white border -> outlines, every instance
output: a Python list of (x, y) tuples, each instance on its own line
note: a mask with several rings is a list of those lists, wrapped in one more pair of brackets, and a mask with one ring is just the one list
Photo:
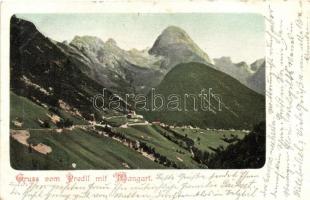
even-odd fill
[[(8, 194), (9, 182), (14, 181), (16, 175), (20, 172), (10, 168), (9, 157), (9, 67), (9, 20), (12, 15), (16, 13), (114, 13), (112, 12), (123, 13), (138, 12), (142, 13), (191, 12), (221, 12), (256, 13), (267, 14), (268, 10), (268, 4), (260, 1), (252, 1), (248, 3), (221, 1), (217, 2), (199, 1), (170, 1), (166, 2), (160, 1), (118, 1), (114, 2), (108, 1), (79, 2), (67, 1), (64, 3), (59, 1), (55, 2), (39, 1), (11, 1), (1, 3), (1, 97), (1, 146), (0, 159), (1, 167), (0, 176), (1, 180), (0, 185), (0, 197), (6, 200), (14, 198)], [(271, 5), (280, 10), (280, 15), (283, 14), (284, 19), (288, 19), (295, 14), (299, 7), (298, 3), (292, 1), (285, 3), (277, 1)], [(224, 173), (228, 171), (245, 171), (258, 176), (256, 184), (260, 188), (264, 186), (264, 176), (266, 172), (266, 164), (262, 169), (242, 170), (216, 170), (216, 173)], [(205, 175), (210, 175), (215, 172), (212, 170), (177, 170), (173, 171), (169, 170), (160, 170), (164, 174), (173, 174), (176, 176), (182, 173), (194, 174), (195, 173), (201, 173)], [(155, 174), (158, 170), (128, 170), (128, 173), (142, 175)], [(305, 164), (304, 166), (306, 175), (310, 175), (306, 168), (309, 164), (309, 144), (307, 144), (305, 154)], [(104, 174), (112, 177), (115, 170), (97, 170), (90, 173), (95, 174)], [(23, 172), (26, 174), (42, 176), (46, 175), (46, 171)], [(305, 178), (305, 182), (303, 186), (302, 196), (306, 198), (306, 187), (309, 186), (309, 178)], [(47, 171), (50, 175), (55, 174), (64, 176), (68, 171)], [(261, 192), (255, 196), (241, 199), (264, 199)], [(282, 199), (284, 196), (273, 197), (271, 194), (265, 199)], [(75, 174), (88, 174), (88, 171), (74, 171)], [(227, 199), (226, 195), (221, 197), (210, 197), (213, 199)], [(306, 74), (309, 82), (309, 68)], [(310, 128), (306, 123), (305, 132)], [(293, 196), (286, 199), (296, 199)], [(267, 120), (270, 120), (270, 116), (267, 115)], [(309, 136), (305, 136), (305, 138), (309, 139)], [(308, 6), (306, 10), (310, 11)], [(267, 144), (269, 144), (268, 139), (267, 137)], [(309, 91), (309, 87), (305, 89)], [(267, 136), (268, 134), (268, 126), (267, 128)], [(267, 98), (267, 105), (269, 100)]]

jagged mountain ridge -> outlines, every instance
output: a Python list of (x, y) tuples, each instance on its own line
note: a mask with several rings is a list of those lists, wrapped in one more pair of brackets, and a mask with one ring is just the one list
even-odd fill
[(256, 68), (257, 65), (257, 71), (251, 76), (247, 79), (247, 86), (257, 92), (261, 94), (265, 94), (266, 89), (265, 76), (265, 71), (266, 69), (265, 64), (266, 66), (265, 61), (264, 59), (260, 59), (251, 65), (251, 67)]
[[(74, 64), (78, 66), (81, 71), (89, 77), (109, 89), (113, 92), (122, 95), (126, 93), (142, 93), (146, 94), (152, 88), (157, 86), (168, 72), (177, 64), (189, 62), (195, 62), (207, 64), (211, 63), (209, 56), (200, 49), (184, 30), (174, 26), (170, 26), (164, 30), (156, 40), (151, 49), (140, 51), (135, 49), (126, 51), (117, 46), (116, 40), (110, 39), (105, 42), (99, 38), (92, 36), (75, 36), (71, 42), (58, 42), (48, 39), (61, 50), (63, 54), (70, 57)], [(242, 83), (248, 86), (249, 74), (247, 70), (249, 69), (246, 63), (243, 62), (233, 65), (242, 72), (240, 76), (235, 76), (234, 71), (230, 71), (231, 68), (229, 63), (221, 68), (215, 68), (228, 74), (233, 77), (238, 79)], [(254, 90), (260, 86), (253, 86)], [(259, 85), (259, 81), (254, 81)]]
[[(135, 53), (130, 53), (119, 48), (113, 39), (109, 39), (108, 41), (104, 42), (99, 38), (91, 36), (77, 36), (68, 44), (62, 43), (58, 44), (69, 54), (73, 56), (79, 57), (80, 61), (89, 66), (90, 70), (84, 72), (99, 83), (108, 87), (112, 92), (120, 94), (138, 92), (144, 92), (144, 90), (154, 85), (159, 83), (163, 75), (161, 71), (156, 69), (157, 66), (151, 65), (156, 58), (146, 58), (139, 54), (139, 56), (131, 55)], [(143, 61), (144, 65), (140, 65)], [(152, 63), (149, 66), (148, 63)]]
[(247, 63), (243, 62), (237, 63), (233, 63), (230, 57), (226, 57), (224, 56), (222, 57), (217, 59), (213, 59), (214, 61), (215, 69), (216, 69), (230, 75), (240, 81), (241, 83), (246, 84), (246, 82), (247, 78), (253, 74), (253, 71), (250, 70), (250, 68)]
[[(47, 108), (60, 107), (66, 107), (67, 111), (73, 114), (81, 117), (85, 119), (93, 119), (92, 113), (100, 115), (93, 107), (91, 98), (95, 95), (102, 93), (102, 85), (92, 79), (84, 72), (90, 70), (88, 65), (87, 65), (75, 56), (68, 55), (63, 48), (60, 48), (58, 43), (46, 37), (38, 31), (33, 23), (23, 20), (13, 16), (11, 19), (10, 36), (10, 84), (12, 92), (20, 96), (23, 96), (42, 106)], [(107, 98), (112, 94), (108, 89), (106, 93)]]
[(261, 94), (265, 94), (265, 59), (259, 59), (255, 61), (251, 64), (249, 65), (245, 62), (233, 63), (230, 57), (228, 57), (222, 56), (224, 57), (212, 59), (214, 60), (214, 68), (225, 73), (233, 77), (251, 89)]
[(261, 67), (265, 65), (265, 60), (266, 59), (262, 58), (260, 59), (259, 59), (254, 62), (250, 65), (251, 70), (255, 72), (257, 72)]
[(168, 71), (178, 64), (186, 62), (192, 62), (209, 63), (211, 62), (207, 54), (203, 52), (187, 34), (185, 31), (177, 27), (171, 26), (166, 28), (156, 40), (154, 44), (150, 50), (139, 51), (135, 49), (126, 51), (117, 46), (117, 42), (112, 39), (108, 39), (105, 43), (99, 38), (92, 36), (76, 36), (69, 44), (67, 48), (71, 47), (76, 49), (89, 59), (89, 64), (93, 72), (89, 75), (100, 83), (107, 85), (111, 88), (112, 91), (117, 92), (119, 87), (128, 92), (138, 92), (146, 93), (153, 87), (159, 84), (162, 79)]
[[(141, 92), (145, 94), (152, 88), (157, 86), (167, 73), (175, 66), (181, 63), (196, 62), (206, 64), (212, 63), (208, 55), (200, 49), (184, 30), (178, 27), (173, 26), (169, 26), (158, 36), (151, 49), (142, 51), (139, 51), (135, 49), (126, 51), (118, 47), (116, 42), (111, 38), (105, 42), (98, 38), (90, 36), (77, 36), (71, 41), (70, 46), (75, 47), (89, 58), (91, 58), (94, 72), (91, 76), (103, 84), (108, 85), (115, 91), (119, 88), (126, 88), (127, 85), (127, 91)], [(246, 62), (233, 63), (229, 57), (221, 57), (212, 61), (216, 64), (211, 66), (218, 70), (223, 72), (237, 79), (243, 84), (259, 93), (264, 94), (264, 88), (259, 81), (251, 81), (250, 79), (261, 66), (264, 59), (260, 59), (253, 63), (249, 66)], [(121, 87), (116, 86), (121, 83), (123, 83)]]

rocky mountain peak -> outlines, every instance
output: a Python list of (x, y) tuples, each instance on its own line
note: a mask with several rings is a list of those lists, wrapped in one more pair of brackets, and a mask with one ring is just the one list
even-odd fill
[(243, 69), (250, 72), (250, 69), (247, 63), (243, 61), (241, 62), (235, 64), (235, 65), (240, 68), (244, 68)]
[(86, 49), (90, 51), (95, 52), (99, 50), (104, 44), (104, 43), (100, 38), (93, 36), (75, 36), (71, 42), (70, 41), (70, 45), (72, 45), (78, 47), (80, 49)]
[(115, 40), (111, 38), (109, 38), (105, 43), (106, 45), (113, 46), (117, 46), (117, 44)]
[(191, 40), (187, 33), (182, 29), (176, 26), (170, 26), (163, 30), (163, 31), (160, 36), (161, 39), (169, 43), (176, 43), (185, 42), (183, 43), (191, 42)]
[(215, 64), (215, 65), (222, 64), (230, 64), (228, 65), (232, 64), (232, 61), (230, 57), (226, 56), (221, 56), (223, 57), (213, 59)]
[(163, 56), (167, 58), (168, 62), (165, 63), (163, 67), (168, 69), (172, 67), (181, 62), (194, 62), (207, 63), (211, 63), (211, 62), (208, 56), (190, 37), (186, 32), (186, 31), (179, 27), (175, 26), (170, 26), (165, 28), (162, 32), (157, 38), (152, 47), (149, 51), (150, 54), (158, 56)]
[(248, 64), (246, 62), (242, 61), (238, 63), (236, 63), (236, 65), (241, 67), (242, 66), (246, 66)]
[(251, 64), (251, 69), (252, 71), (256, 71), (259, 70), (260, 67), (264, 65), (265, 60), (266, 59), (262, 58), (257, 60)]
[(162, 32), (158, 37), (155, 42), (153, 46), (150, 50), (150, 53), (155, 53), (159, 50), (166, 47), (170, 45), (177, 44), (187, 44), (191, 46), (193, 42), (188, 35), (184, 30), (178, 27), (174, 26), (170, 26), (165, 29)]

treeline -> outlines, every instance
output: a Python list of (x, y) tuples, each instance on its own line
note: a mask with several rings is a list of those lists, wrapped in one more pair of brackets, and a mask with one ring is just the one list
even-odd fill
[(266, 122), (262, 122), (257, 125), (254, 128), (249, 134), (245, 136), (243, 140), (238, 140), (236, 143), (232, 143), (224, 149), (222, 146), (216, 149), (213, 149), (214, 153), (204, 152), (194, 147), (193, 146), (194, 158), (195, 160), (208, 166), (208, 168), (215, 169), (233, 169), (256, 168), (260, 168), (264, 165), (266, 157)]
[(176, 132), (168, 127), (163, 127), (164, 131), (157, 127), (158, 126), (153, 126), (156, 131), (157, 131), (162, 135), (172, 142), (187, 150), (189, 150), (194, 146), (195, 142), (191, 139), (186, 136), (186, 135), (184, 136)]
[(166, 156), (162, 155), (157, 152), (155, 147), (151, 147), (146, 144), (146, 143), (135, 140), (130, 139), (123, 134), (121, 133), (112, 131), (112, 129), (106, 125), (105, 127), (97, 126), (96, 125), (96, 129), (100, 131), (104, 131), (108, 136), (112, 138), (114, 137), (120, 140), (125, 143), (127, 143), (129, 147), (135, 149), (136, 151), (141, 150), (139, 151), (143, 151), (150, 155), (154, 157), (155, 159), (154, 161), (167, 167), (180, 168), (174, 161), (169, 160)]
[(265, 122), (262, 122), (257, 125), (254, 128), (249, 134), (245, 136), (243, 140), (238, 141), (237, 143), (233, 143), (229, 145), (226, 149), (220, 149), (213, 155), (208, 158), (207, 167), (216, 169), (220, 168), (224, 169), (231, 168), (235, 169), (250, 168), (262, 168), (265, 162), (266, 142), (266, 126)]
[[(68, 128), (73, 126), (73, 121), (67, 118), (63, 119), (62, 117), (60, 120), (61, 121), (56, 122), (57, 129), (58, 128)], [(43, 128), (51, 128), (51, 125), (49, 120), (44, 120), (43, 123), (42, 123), (39, 125)]]
[(155, 147), (150, 147), (145, 143), (141, 142), (140, 144), (140, 148), (144, 151), (151, 155), (153, 155), (155, 159), (155, 162), (159, 162), (158, 163), (168, 167), (179, 168), (175, 162), (170, 160), (165, 156), (161, 155), (162, 154), (157, 153)]
[[(189, 138), (185, 135), (184, 136), (171, 129), (168, 127), (163, 127), (164, 131), (159, 128), (156, 126), (153, 127), (162, 135), (172, 142), (178, 145), (188, 151), (192, 153), (192, 159), (203, 165), (204, 167), (208, 165), (207, 164), (211, 155), (208, 151), (203, 151), (199, 149), (194, 146), (195, 144), (194, 140), (193, 140)], [(178, 153), (184, 154), (185, 152), (180, 151), (182, 150), (177, 150)], [(199, 136), (198, 138), (198, 142), (200, 140)]]
[(198, 149), (195, 145), (194, 141), (189, 139), (185, 136), (180, 137), (181, 135), (172, 130), (166, 127), (164, 132), (155, 126), (156, 130), (168, 139), (173, 142), (184, 148), (192, 153), (192, 158), (199, 163), (213, 169), (230, 169), (255, 168), (259, 168), (263, 166), (265, 162), (266, 136), (266, 126), (265, 122), (260, 122), (259, 124), (255, 125), (252, 131), (241, 140), (236, 136), (231, 136), (231, 138), (224, 137), (223, 140), (229, 144), (226, 149), (221, 145), (217, 148), (210, 148), (214, 152), (205, 151)]

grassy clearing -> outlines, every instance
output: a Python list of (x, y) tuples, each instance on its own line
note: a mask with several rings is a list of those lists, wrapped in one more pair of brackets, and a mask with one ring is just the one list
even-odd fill
[(126, 123), (127, 121), (127, 117), (125, 116), (110, 116), (112, 117), (105, 118), (105, 121), (109, 123), (111, 125), (115, 127), (117, 127), (121, 125)]
[(87, 132), (81, 129), (76, 129), (72, 131), (66, 131), (59, 133), (52, 131), (31, 131), (28, 142), (32, 144), (41, 143), (48, 145), (52, 148), (52, 152), (46, 156), (39, 154), (36, 152), (29, 153), (28, 148), (21, 145), (15, 141), (11, 142), (11, 163), (13, 168), (18, 169), (72, 169), (72, 163), (76, 163), (76, 169), (125, 169), (124, 164), (125, 163), (131, 168), (156, 169), (164, 167), (144, 157), (137, 152), (112, 139)]
[(74, 124), (85, 125), (89, 123), (84, 119), (83, 118), (78, 116), (74, 116), (62, 110), (59, 110), (60, 114), (60, 118), (61, 116), (62, 118), (71, 120), (73, 123)]
[[(156, 152), (166, 157), (170, 160), (175, 162), (180, 168), (198, 168), (200, 167), (198, 163), (191, 158), (191, 156), (190, 152), (176, 144), (172, 142), (158, 132), (151, 126), (137, 125), (138, 126), (133, 126), (126, 128), (115, 128), (114, 131), (118, 132), (123, 134), (130, 139), (135, 140), (146, 143), (149, 147), (154, 147)], [(184, 153), (179, 153), (179, 151), (181, 151)]]
[(225, 148), (230, 144), (222, 139), (227, 138), (231, 138), (235, 136), (239, 139), (243, 139), (246, 134), (246, 133), (243, 132), (238, 130), (234, 131), (225, 130), (221, 131), (217, 130), (194, 129), (184, 128), (174, 128), (172, 130), (178, 133), (183, 136), (185, 136), (191, 139), (195, 142), (195, 147), (196, 147), (201, 150), (210, 151), (208, 152), (213, 152), (212, 148), (213, 149), (215, 149), (221, 146), (221, 145)]
[[(44, 120), (48, 121), (51, 128), (56, 128), (56, 125), (52, 123), (48, 115), (52, 115), (53, 113), (48, 110), (48, 109), (41, 106), (24, 97), (16, 95), (15, 93), (11, 92), (10, 95), (10, 125), (11, 129), (33, 129), (42, 128), (41, 125), (38, 120), (44, 121)], [(71, 114), (59, 109), (59, 113), (61, 118), (71, 120), (74, 124), (85, 125), (89, 123), (81, 117), (72, 116)], [(22, 126), (21, 127), (17, 126), (12, 122), (14, 121), (21, 122)]]
[[(44, 120), (49, 120), (49, 117), (46, 115), (49, 113), (48, 110), (36, 104), (24, 97), (19, 96), (12, 92), (10, 94), (10, 127), (13, 129), (37, 128), (41, 128), (40, 124), (37, 119)], [(11, 121), (15, 120), (19, 122), (22, 122), (22, 127), (15, 126)]]

